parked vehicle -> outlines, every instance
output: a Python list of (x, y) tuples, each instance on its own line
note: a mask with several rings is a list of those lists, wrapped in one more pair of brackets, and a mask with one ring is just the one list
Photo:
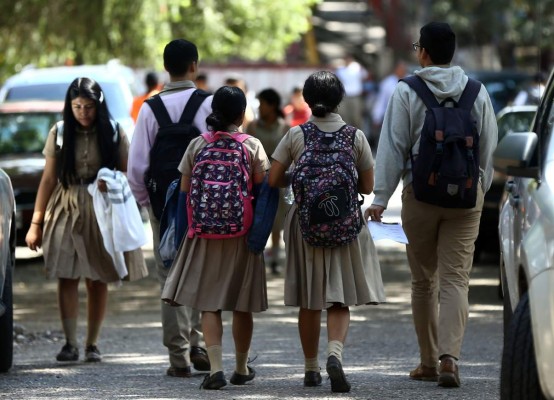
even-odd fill
[[(498, 254), (499, 250), (498, 230), (499, 218), (499, 210), (502, 204), (502, 200), (506, 178), (505, 174), (495, 171), (490, 189), (485, 195), (478, 237), (475, 244), (475, 259), (478, 259), (482, 253)], [(504, 108), (497, 114), (498, 134), (498, 142), (507, 134), (513, 132), (520, 132), (529, 130), (538, 106), (530, 105), (528, 106), (509, 106)]]
[(519, 92), (532, 82), (533, 78), (532, 75), (522, 71), (502, 70), (498, 71), (484, 70), (468, 71), (468, 76), (482, 82), (490, 96), (495, 113), (497, 113), (505, 107), (510, 105)]
[(13, 309), (12, 286), (12, 279), (15, 262), (15, 203), (14, 196), (10, 180), (7, 174), (0, 168), (0, 372), (6, 372), (11, 368), (13, 359)]
[(56, 122), (62, 119), (63, 102), (53, 101), (26, 101), (20, 102), (0, 103), (0, 166), (9, 176), (12, 183), (17, 205), (17, 210), (15, 220), (17, 232), (17, 245), (25, 246), (25, 236), (30, 226), (37, 192), (45, 162), (42, 152), (49, 131)]
[(118, 121), (130, 139), (134, 129), (134, 123), (130, 114), (133, 98), (129, 80), (133, 70), (117, 63), (111, 62), (105, 65), (91, 65), (69, 66), (46, 68), (26, 68), (21, 72), (7, 79), (0, 91), (0, 102), (24, 101), (35, 100), (64, 101), (68, 86), (76, 77), (88, 77), (97, 81), (104, 91), (108, 108), (113, 118)]
[(501, 140), (494, 154), (494, 165), (497, 170), (510, 176), (506, 185), (506, 197), (500, 212), (499, 235), (501, 246), (501, 279), (504, 298), (504, 321), (505, 331), (501, 378), (501, 399), (554, 399), (554, 281), (554, 72), (551, 76), (529, 132), (516, 132), (508, 134)]

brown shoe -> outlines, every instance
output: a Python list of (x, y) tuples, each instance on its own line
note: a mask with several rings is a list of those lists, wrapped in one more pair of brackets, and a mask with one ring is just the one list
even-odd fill
[(172, 377), (176, 377), (187, 378), (192, 376), (191, 370), (190, 366), (184, 367), (178, 367), (170, 366), (167, 370), (167, 375)]
[(437, 381), (439, 376), (438, 372), (436, 367), (428, 367), (420, 363), (417, 368), (411, 371), (409, 375), (411, 379), (423, 381)]
[(440, 364), (439, 374), (438, 385), (444, 387), (460, 387), (460, 382), (458, 368), (457, 364), (455, 359), (447, 356), (442, 358)]

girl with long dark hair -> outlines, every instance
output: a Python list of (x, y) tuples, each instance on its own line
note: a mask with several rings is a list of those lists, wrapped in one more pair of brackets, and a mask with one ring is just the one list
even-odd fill
[[(66, 342), (56, 358), (60, 361), (76, 361), (79, 357), (79, 347), (77, 339), (77, 322), (79, 307), (78, 289), (80, 278), (85, 278), (87, 293), (87, 330), (85, 348), (85, 361), (101, 361), (101, 355), (96, 343), (106, 311), (108, 296), (107, 283), (121, 280), (112, 259), (105, 249), (93, 206), (92, 198), (86, 187), (95, 181), (99, 170), (104, 167), (113, 170), (126, 171), (129, 141), (117, 123), (110, 118), (103, 91), (97, 82), (85, 77), (75, 79), (69, 86), (66, 95), (62, 122), (57, 123), (50, 131), (43, 151), (46, 161), (38, 191), (31, 225), (25, 240), (31, 251), (43, 246), (47, 278), (58, 278), (58, 298), (61, 320)], [(125, 254), (127, 268), (141, 270), (145, 274), (143, 253), (139, 249)], [(105, 181), (98, 180), (97, 185), (102, 192), (107, 190)]]

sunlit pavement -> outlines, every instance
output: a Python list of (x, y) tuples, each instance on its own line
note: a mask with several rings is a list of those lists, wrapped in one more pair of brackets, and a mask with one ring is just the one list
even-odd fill
[[(154, 274), (151, 242), (144, 249), (151, 275), (145, 279), (110, 288), (109, 310), (99, 344), (105, 360), (97, 366), (79, 362), (68, 366), (57, 363), (53, 358), (63, 343), (56, 301), (56, 282), (43, 279), (41, 258), (18, 262), (14, 285), (16, 323), (27, 329), (15, 349), (15, 366), (8, 375), (0, 375), (0, 387), (7, 398), (111, 399), (116, 398), (151, 399), (267, 399), (334, 398), (325, 371), (326, 334), (323, 313), (319, 358), (324, 379), (322, 387), (303, 388), (303, 361), (297, 327), (297, 309), (283, 306), (283, 277), (268, 275), (269, 310), (255, 315), (251, 356), (257, 375), (253, 383), (243, 386), (229, 385), (217, 392), (198, 390), (203, 374), (197, 373), (190, 379), (169, 378), (165, 374), (168, 362), (161, 335), (159, 287)], [(498, 398), (499, 373), (502, 338), (502, 304), (497, 294), (498, 277), (495, 265), (476, 265), (473, 271), (470, 292), (470, 315), (460, 367), (463, 388), (456, 390), (441, 390), (434, 384), (409, 380), (406, 374), (420, 362), (412, 323), (410, 301), (410, 276), (403, 245), (388, 241), (376, 242), (388, 302), (377, 306), (351, 307), (351, 323), (344, 354), (344, 367), (353, 391), (339, 397), (350, 399), (418, 399), (441, 398), (457, 399)], [(230, 313), (224, 314), (224, 369), (228, 379), (235, 368)], [(390, 222), (399, 222), (400, 204), (398, 191), (389, 206), (384, 219)], [(86, 316), (84, 285), (80, 285), (81, 317), (79, 324), (79, 341), (84, 341)], [(372, 198), (367, 198), (364, 206), (368, 206)]]

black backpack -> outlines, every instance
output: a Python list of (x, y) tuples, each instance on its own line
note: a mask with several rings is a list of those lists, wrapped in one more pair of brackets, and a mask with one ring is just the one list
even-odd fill
[(197, 89), (193, 93), (188, 101), (178, 122), (172, 122), (170, 117), (159, 95), (155, 95), (146, 100), (153, 112), (159, 125), (159, 129), (156, 135), (154, 143), (150, 151), (150, 162), (144, 178), (153, 212), (157, 219), (161, 218), (166, 199), (166, 192), (171, 182), (180, 177), (180, 173), (177, 168), (191, 140), (199, 136), (201, 132), (192, 124), (197, 111), (202, 103), (211, 94)]
[(417, 200), (446, 208), (472, 208), (476, 205), (477, 189), (479, 178), (479, 135), (476, 128), (476, 123), (471, 114), (471, 110), (482, 84), (470, 78), (458, 102), (450, 98), (446, 99), (440, 104), (420, 76), (411, 76), (400, 80), (408, 84), (419, 96), (427, 108), (426, 114), (420, 137), (419, 153), (416, 159), (410, 151), (412, 165), (413, 185), (414, 194)]

